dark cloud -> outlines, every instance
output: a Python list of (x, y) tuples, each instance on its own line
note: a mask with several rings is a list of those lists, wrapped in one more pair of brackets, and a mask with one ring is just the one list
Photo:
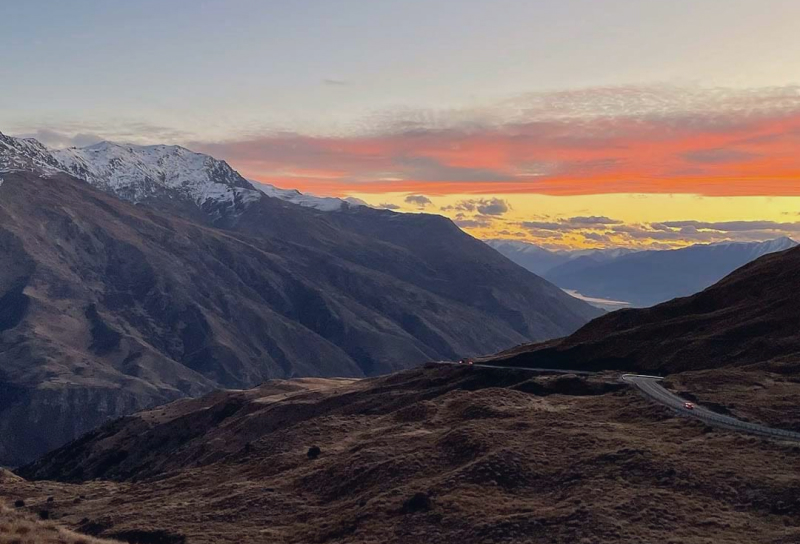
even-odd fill
[(524, 229), (534, 230), (557, 231), (563, 229), (563, 223), (556, 222), (534, 221), (526, 221), (519, 224)]
[(404, 200), (406, 203), (415, 205), (423, 208), (432, 204), (431, 200), (427, 197), (423, 195), (407, 195)]
[(453, 210), (467, 212), (476, 212), (483, 215), (498, 216), (505, 214), (511, 209), (507, 201), (497, 198), (490, 198), (488, 199), (479, 199), (463, 200), (451, 206), (446, 206), (441, 208), (442, 211), (449, 211)]
[(617, 220), (602, 216), (578, 216), (565, 219), (559, 219), (555, 221), (528, 221), (521, 223), (522, 227), (529, 230), (533, 229), (537, 230), (556, 231), (570, 231), (596, 228), (594, 229), (604, 228), (609, 226), (622, 224), (622, 221)]
[(578, 216), (567, 219), (566, 221), (573, 225), (581, 225), (585, 226), (594, 225), (598, 225), (602, 226), (607, 225), (613, 225), (622, 224), (622, 221), (609, 218), (605, 216)]
[(343, 79), (329, 78), (324, 78), (322, 81), (323, 84), (329, 86), (346, 86), (351, 85), (349, 81)]
[(388, 203), (383, 203), (378, 205), (378, 207), (384, 209), (392, 210), (396, 210), (400, 209), (400, 206), (394, 204)]
[(586, 233), (582, 233), (582, 236), (587, 239), (598, 242), (601, 242), (610, 245), (614, 242), (607, 234), (596, 233), (594, 232), (588, 232)]
[(492, 222), (490, 218), (480, 217), (470, 219), (464, 218), (457, 218), (453, 220), (456, 225), (463, 228), (486, 228), (491, 226)]

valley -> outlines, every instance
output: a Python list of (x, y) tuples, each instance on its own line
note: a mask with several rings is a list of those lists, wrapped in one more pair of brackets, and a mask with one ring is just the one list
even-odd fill
[[(364, 377), (392, 372), (430, 360), (488, 353), (524, 342), (562, 336), (602, 313), (510, 262), (439, 215), (397, 213), (357, 206), (327, 212), (264, 195), (223, 162), (179, 148), (94, 145), (64, 168), (87, 177), (84, 181), (58, 169), (61, 163), (38, 142), (3, 137), (0, 162), (7, 165), (0, 188), (0, 382), (5, 393), (0, 401), (0, 433), (15, 438), (0, 443), (0, 465), (21, 465), (110, 419), (183, 397), (200, 395), (221, 387), (247, 389), (271, 378), (314, 376)], [(99, 154), (94, 167), (85, 161)]]

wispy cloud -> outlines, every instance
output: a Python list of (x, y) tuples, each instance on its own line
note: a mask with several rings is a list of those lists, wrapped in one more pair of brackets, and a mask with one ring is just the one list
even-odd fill
[(22, 130), (13, 130), (8, 132), (14, 136), (35, 138), (47, 146), (56, 148), (73, 147), (81, 147), (94, 144), (105, 140), (132, 144), (184, 143), (189, 137), (188, 133), (169, 127), (140, 122), (134, 122), (126, 120), (111, 121), (103, 124), (93, 123), (63, 123), (55, 127), (28, 127)]
[(350, 82), (344, 79), (332, 78), (324, 78), (322, 81), (323, 84), (329, 86), (346, 86), (350, 85)]
[(578, 230), (590, 228), (596, 228), (622, 224), (622, 221), (617, 220), (602, 216), (578, 216), (580, 217), (565, 218), (554, 221), (525, 221), (520, 224), (523, 228), (539, 230), (565, 231)]
[(573, 217), (571, 218), (559, 218), (548, 221), (524, 221), (517, 223), (530, 237), (539, 241), (569, 240), (571, 244), (649, 248), (661, 248), (678, 247), (693, 243), (738, 242), (760, 241), (785, 236), (800, 236), (800, 222), (752, 221), (737, 221), (709, 222), (689, 220), (642, 223), (629, 223), (605, 217)]
[(337, 136), (316, 136), (291, 133), (275, 133), (218, 142), (195, 142), (192, 147), (226, 159), (252, 178), (322, 193), (373, 192), (424, 192), (430, 195), (452, 194), (531, 193), (559, 195), (618, 193), (692, 193), (715, 196), (750, 195), (800, 195), (800, 91), (795, 87), (743, 90), (662, 88), (605, 88), (529, 95), (484, 108), (443, 111), (395, 111), (373, 116), (362, 122), (362, 130)]

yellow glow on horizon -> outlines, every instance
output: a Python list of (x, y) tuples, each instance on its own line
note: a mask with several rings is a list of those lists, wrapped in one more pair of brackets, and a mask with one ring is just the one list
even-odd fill
[[(463, 226), (464, 230), (480, 239), (497, 238), (517, 239), (552, 247), (568, 247), (575, 248), (608, 246), (608, 242), (600, 243), (583, 237), (584, 232), (603, 229), (589, 229), (561, 232), (558, 239), (538, 236), (521, 227), (520, 223), (535, 221), (551, 222), (575, 217), (602, 216), (619, 221), (624, 225), (649, 224), (670, 221), (726, 222), (731, 221), (770, 221), (780, 223), (792, 223), (800, 220), (800, 197), (713, 197), (685, 194), (618, 194), (553, 196), (534, 194), (498, 194), (490, 195), (458, 194), (438, 196), (426, 195), (432, 204), (422, 207), (408, 203), (404, 200), (410, 193), (350, 193), (354, 197), (359, 198), (374, 206), (386, 204), (399, 207), (398, 211), (436, 213), (455, 219), (481, 219), (489, 224), (485, 226)], [(473, 200), (477, 198), (497, 198), (509, 203), (509, 211), (499, 216), (482, 216), (476, 212), (467, 212), (451, 209), (460, 202)], [(679, 247), (699, 242), (689, 237), (683, 240), (633, 240), (609, 234), (613, 245), (636, 247), (661, 246)], [(792, 234), (776, 232), (774, 237)]]

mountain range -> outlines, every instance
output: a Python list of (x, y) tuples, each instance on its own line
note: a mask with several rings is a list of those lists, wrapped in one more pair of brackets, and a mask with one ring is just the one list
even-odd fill
[[(0, 496), (11, 502), (23, 496), (31, 513), (41, 512), (82, 533), (134, 542), (265, 542), (393, 543), (422, 542), (600, 542), (618, 544), (633, 542), (742, 542), (787, 543), (800, 539), (800, 459), (796, 442), (745, 435), (735, 429), (715, 428), (656, 404), (620, 380), (620, 372), (662, 373), (664, 386), (712, 411), (784, 429), (800, 429), (797, 395), (800, 390), (800, 293), (797, 289), (800, 247), (760, 257), (701, 293), (645, 309), (623, 309), (598, 318), (567, 338), (520, 347), (483, 360), (486, 366), (431, 364), (381, 377), (360, 380), (326, 379), (273, 380), (248, 391), (220, 391), (198, 399), (184, 400), (111, 422), (10, 475), (0, 472)], [(512, 369), (516, 366), (570, 369), (562, 374)], [(572, 370), (580, 370), (607, 371), (584, 376)]]
[(758, 364), (781, 365), (783, 374), (796, 375), (800, 370), (800, 335), (796, 326), (800, 319), (800, 293), (797, 289), (798, 271), (800, 267), (800, 248), (794, 248), (764, 256), (742, 267), (704, 291), (688, 297), (676, 299), (650, 308), (620, 310), (596, 319), (566, 338), (514, 348), (490, 359), (511, 365), (594, 370), (612, 369), (646, 373), (660, 372), (665, 374), (723, 368), (730, 369)]
[(349, 204), (328, 212), (267, 196), (222, 161), (175, 146), (138, 146), (103, 143), (86, 148), (51, 151), (36, 141), (0, 136), (0, 432), (6, 438), (0, 444), (0, 464), (17, 465), (69, 440), (108, 419), (185, 396), (193, 396), (221, 387), (250, 387), (270, 378), (301, 376), (364, 376), (390, 372), (426, 361), (492, 352), (524, 342), (557, 337), (571, 332), (601, 313), (516, 265), (440, 216), (398, 213)]
[(646, 307), (679, 297), (691, 295), (708, 287), (743, 265), (767, 254), (795, 247), (798, 243), (786, 237), (762, 242), (730, 242), (711, 244), (700, 244), (674, 250), (654, 250), (640, 251), (608, 249), (552, 252), (534, 245), (523, 242), (492, 240), (486, 242), (518, 264), (544, 277), (558, 286), (586, 297), (623, 302), (635, 307)]

